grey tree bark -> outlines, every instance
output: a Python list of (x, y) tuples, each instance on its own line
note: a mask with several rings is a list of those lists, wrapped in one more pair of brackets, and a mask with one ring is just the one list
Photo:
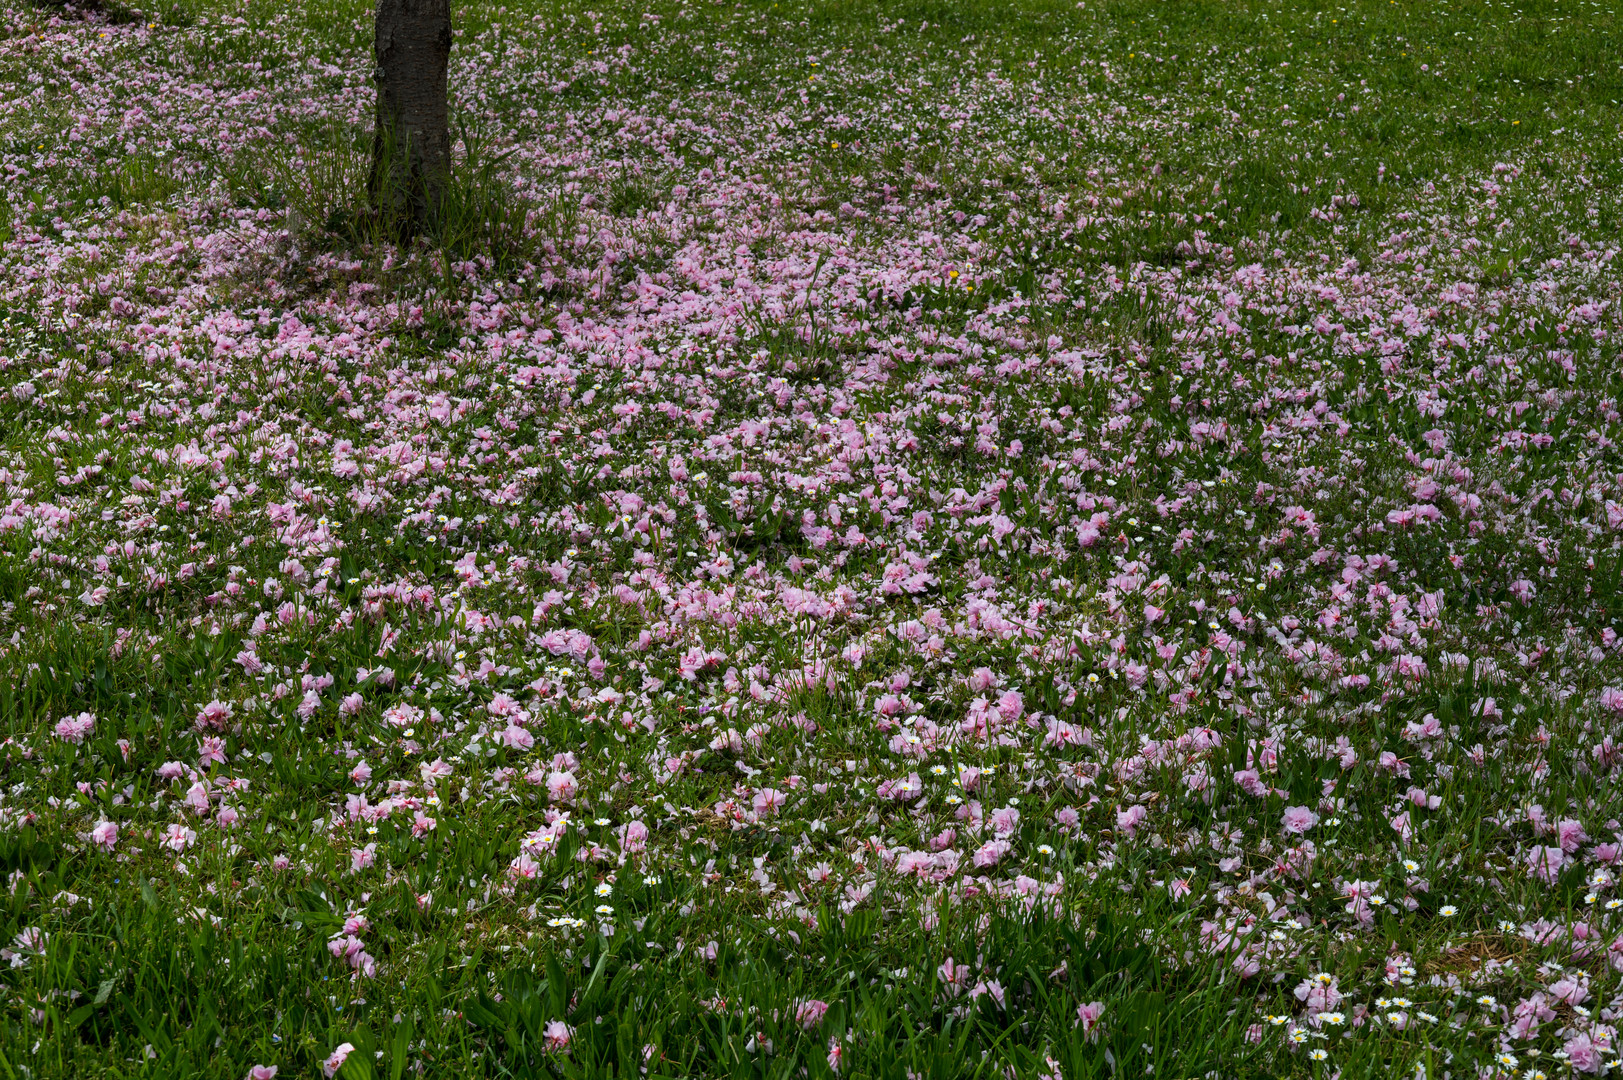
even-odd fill
[(449, 176), (451, 160), (447, 94), (447, 72), (452, 39), (450, 0), (376, 0), (374, 49), (377, 98), (372, 168), (369, 179), (371, 206), (410, 233), (429, 225), (440, 206)]

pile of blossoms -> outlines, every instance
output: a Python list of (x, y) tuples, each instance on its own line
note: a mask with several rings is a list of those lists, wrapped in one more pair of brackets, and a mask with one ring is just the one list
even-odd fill
[[(621, 941), (705, 973), (755, 942), (803, 959), (869, 914), (923, 959), (873, 974), (872, 985), (919, 987), (930, 1010), (1015, 1025), (1040, 989), (984, 945), (990, 912), (1093, 930), (1101, 913), (1143, 918), (1152, 962), (1215, 993), (1257, 1067), (1306, 1075), (1354, 1059), (1431, 1063), (1429, 1076), (1602, 1074), (1615, 1063), (1623, 953), (1617, 777), (1623, 765), (1623, 489), (1619, 238), (1593, 225), (1606, 198), (1579, 157), (1547, 169), (1543, 153), (1407, 189), (1379, 216), (1359, 216), (1359, 193), (1326, 185), (1302, 228), (1232, 236), (1221, 185), (1175, 192), (1178, 239), (1159, 260), (1089, 255), (1135, 229), (1162, 180), (1116, 149), (1172, 135), (1185, 103), (1121, 101), (1106, 59), (1017, 80), (964, 47), (951, 100), (932, 87), (945, 58), (887, 67), (837, 51), (761, 76), (730, 46), (709, 57), (710, 85), (670, 98), (640, 90), (660, 65), (695, 47), (669, 16), (493, 20), (459, 40), (452, 81), (459, 110), (486, 123), (523, 221), (516, 247), (468, 256), (357, 246), (303, 213), (358, 156), (309, 141), (311, 130), (364, 131), (369, 108), (363, 38), (335, 46), (292, 19), (121, 24), (9, 10), (0, 49), (34, 73), (0, 94), (5, 213), (0, 265), (0, 603), (6, 852), (43, 838), (63, 860), (49, 890), (12, 858), (5, 1006), (22, 1030), (58, 1007), (45, 959), (97, 920), (92, 904), (137, 905), (156, 882), (200, 928), (266, 905), (314, 944), (303, 974), (341, 1013), (478, 952), (543, 967)], [(1059, 1075), (1062, 1055), (1148, 1050), (1107, 979), (1087, 982), (1059, 963), (1031, 1074)], [(879, 1037), (827, 1019), (837, 981), (750, 1013), (717, 996), (703, 1008), (742, 1022), (751, 1055), (810, 1045), (817, 1068), (845, 1072)], [(599, 1025), (561, 1000), (541, 1019), (540, 1053), (566, 1059)], [(369, 1042), (283, 1047), (333, 1076)], [(472, 992), (433, 1015), (463, 1025), (505, 1003)], [(1488, 256), (1515, 243), (1540, 256), (1495, 274)], [(560, 51), (557, 37), (639, 43)], [(650, 1068), (670, 1048), (636, 1037)]]

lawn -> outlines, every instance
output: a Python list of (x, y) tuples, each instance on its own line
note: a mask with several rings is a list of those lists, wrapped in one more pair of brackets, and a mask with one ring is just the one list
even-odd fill
[(1187, 1078), (1552, 1078), (1614, 1069), (1623, 986), (1623, 30), (1614, 1), (712, 0), (454, 0), (455, 211), (436, 234), (399, 249), (362, 213), (371, 130), (371, 7), (362, 0), (108, 0), (92, 11), (19, 0), (0, 11), (0, 1054), (4, 1080), (110, 1077)]

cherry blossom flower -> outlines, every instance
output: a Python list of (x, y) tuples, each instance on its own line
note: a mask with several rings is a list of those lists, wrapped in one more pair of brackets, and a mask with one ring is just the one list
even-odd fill
[(335, 1076), (348, 1058), (355, 1050), (354, 1044), (348, 1042), (344, 1042), (339, 1044), (327, 1058), (323, 1061), (322, 1068), (323, 1075), (329, 1079)]

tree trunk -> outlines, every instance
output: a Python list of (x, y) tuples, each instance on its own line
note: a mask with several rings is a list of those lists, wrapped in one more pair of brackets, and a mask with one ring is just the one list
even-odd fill
[(449, 0), (376, 0), (374, 51), (377, 92), (373, 159), (368, 191), (373, 208), (408, 234), (430, 224), (440, 207), (450, 171), (450, 139), (448, 127), (447, 73), (452, 37)]

